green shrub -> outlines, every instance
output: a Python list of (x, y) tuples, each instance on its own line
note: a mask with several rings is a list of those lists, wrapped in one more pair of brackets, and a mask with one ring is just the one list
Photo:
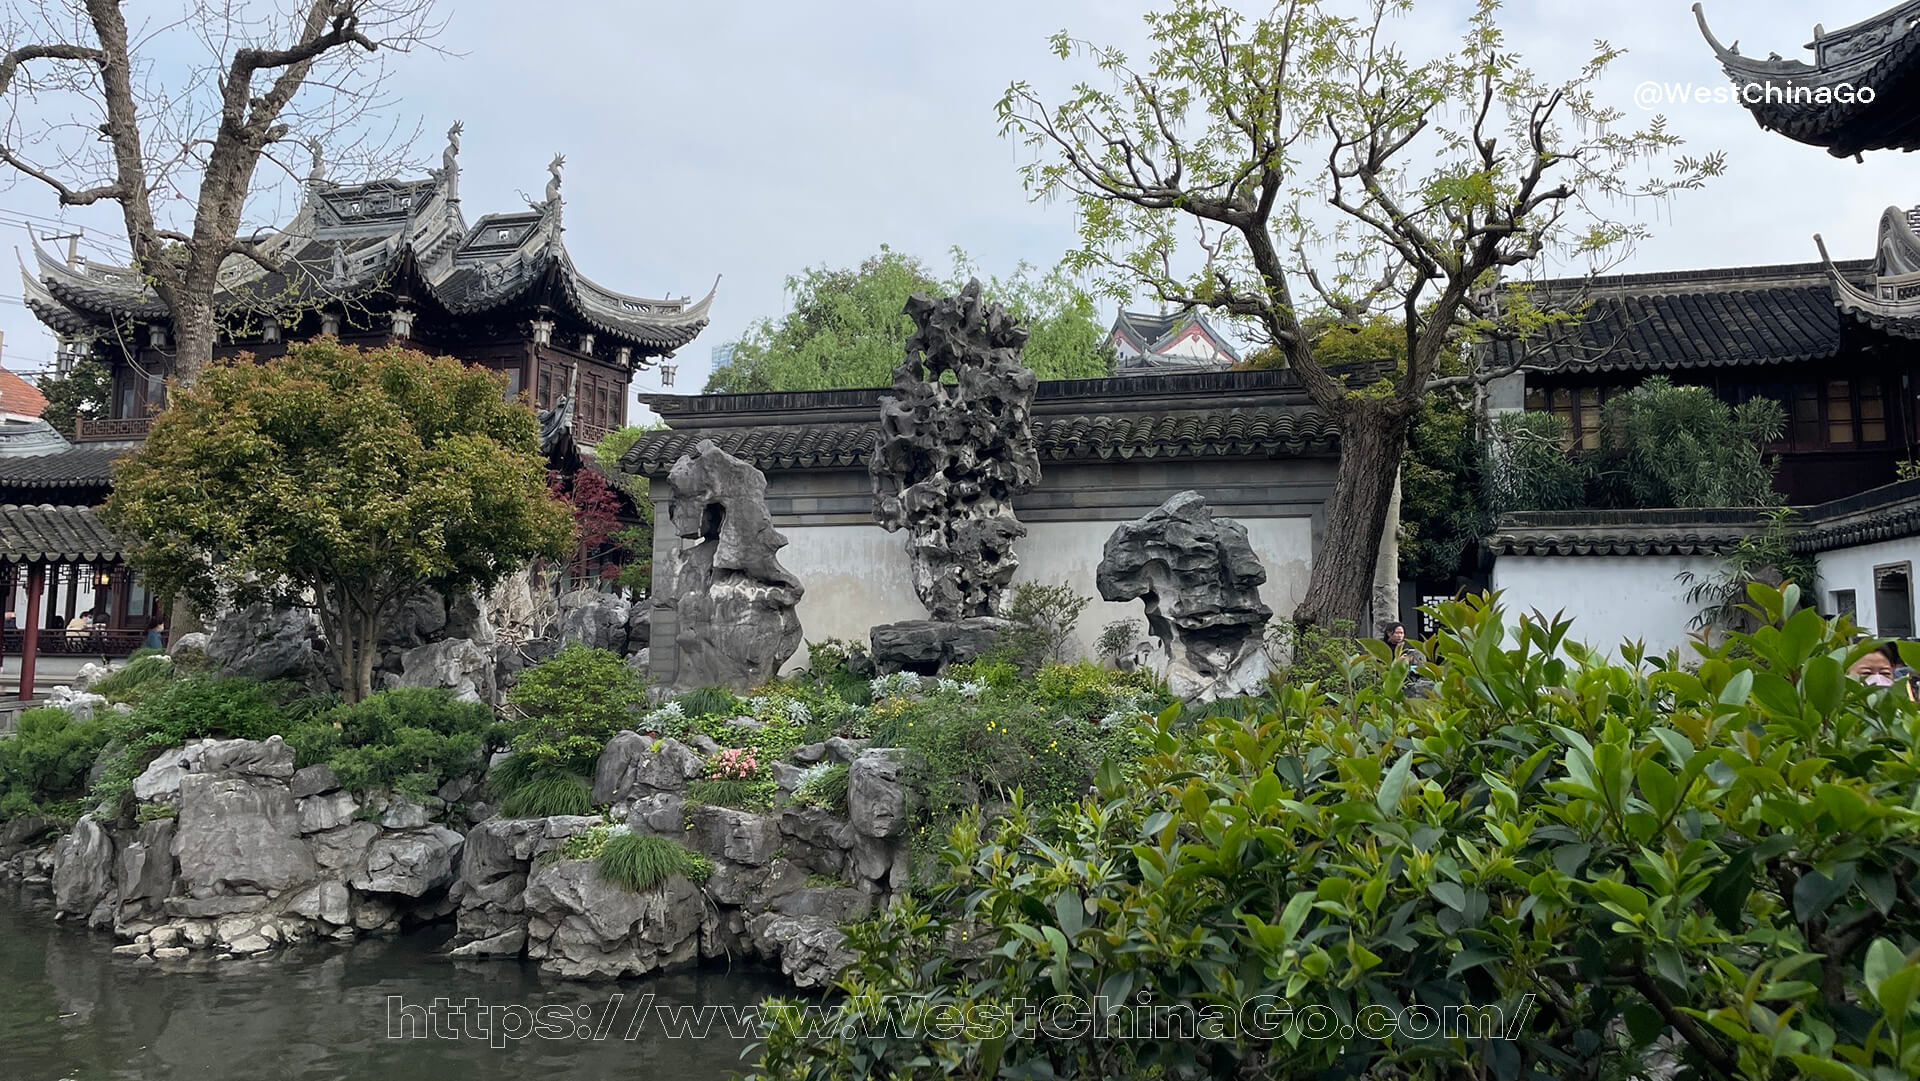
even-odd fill
[(822, 808), (843, 816), (846, 815), (849, 778), (849, 766), (844, 763), (823, 763), (806, 770), (793, 792), (793, 801), (800, 805)]
[(1070, 660), (1068, 646), (1078, 619), (1092, 600), (1065, 583), (1051, 584), (1028, 582), (1016, 587), (1006, 617), (1013, 622), (1013, 628), (1003, 634), (986, 656), (992, 661), (1015, 664), (1022, 672), (1033, 672), (1046, 663)]
[(85, 795), (87, 775), (108, 739), (105, 726), (100, 720), (76, 721), (66, 709), (39, 706), (22, 712), (14, 736), (0, 739), (0, 820), (36, 813), (51, 813), (63, 818), (76, 808), (67, 805)]
[(597, 857), (601, 877), (639, 893), (655, 889), (677, 874), (697, 883), (705, 880), (711, 872), (711, 863), (689, 852), (674, 840), (653, 835), (629, 832), (613, 832)]
[(1291, 653), (1290, 663), (1275, 668), (1274, 677), (1284, 685), (1319, 684), (1324, 691), (1351, 690), (1377, 682), (1378, 672), (1350, 621), (1338, 620), (1327, 627), (1311, 624), (1296, 627), (1290, 620), (1275, 619), (1269, 628), (1267, 645), (1270, 655)]
[(1097, 656), (1110, 662), (1117, 662), (1140, 638), (1140, 625), (1138, 621), (1129, 619), (1110, 622), (1103, 629), (1096, 643)]
[(115, 703), (137, 703), (141, 697), (153, 692), (180, 676), (172, 661), (165, 654), (150, 653), (130, 659), (124, 667), (113, 671), (96, 682), (89, 690)]
[(475, 772), (483, 765), (487, 734), (493, 720), (492, 710), (484, 704), (458, 701), (445, 689), (401, 688), (376, 693), (359, 703), (341, 705), (287, 734), (288, 742), (295, 744), (298, 765), (326, 762), (344, 787), (356, 791), (385, 786), (415, 797), (429, 794), (450, 779)]
[(1051, 709), (1083, 718), (1103, 717), (1120, 710), (1148, 710), (1156, 713), (1164, 703), (1164, 696), (1151, 673), (1145, 671), (1123, 672), (1107, 669), (1088, 661), (1081, 661), (1071, 664), (1049, 664), (1040, 669), (1032, 682), (1035, 700)]
[(506, 698), (512, 718), (513, 749), (552, 769), (575, 773), (589, 773), (608, 739), (635, 720), (635, 707), (644, 701), (646, 681), (622, 658), (613, 653), (570, 644), (556, 656), (523, 672)]
[[(776, 1012), (759, 1067), (764, 1076), (1191, 1078), (1830, 1078), (1869, 1081), (1920, 1076), (1920, 906), (1913, 903), (1920, 866), (1920, 702), (1844, 675), (1870, 647), (1797, 605), (1797, 589), (1750, 588), (1760, 627), (1688, 658), (1626, 655), (1619, 665), (1571, 640), (1567, 622), (1520, 616), (1515, 627), (1485, 598), (1439, 605), (1432, 696), (1406, 699), (1403, 668), (1383, 666), (1379, 684), (1331, 696), (1285, 686), (1252, 718), (1160, 716), (1136, 778), (1103, 782), (1099, 800), (960, 820), (947, 839), (943, 888), (848, 932), (856, 959), (840, 980), (849, 1012), (829, 1032)], [(1203, 1022), (1179, 1040), (1120, 1039), (1098, 1023), (1035, 1039), (866, 1025), (906, 1001), (952, 1005), (962, 1017), (1036, 990), (1081, 1000), (1213, 1008), (1244, 1022), (1243, 1005), (1260, 1001), (1323, 1006), (1336, 1027), (1370, 1018), (1372, 1027), (1335, 1040)], [(1501, 1009), (1473, 1034), (1378, 1026), (1411, 1005)]]
[(919, 797), (922, 822), (936, 829), (983, 800), (1003, 797), (1020, 788), (1034, 802), (1045, 805), (1075, 800), (1085, 792), (1104, 757), (1102, 729), (1089, 719), (1063, 715), (1043, 705), (1013, 697), (975, 700), (938, 696), (907, 705), (877, 722), (874, 745), (905, 748), (909, 752), (905, 781)]

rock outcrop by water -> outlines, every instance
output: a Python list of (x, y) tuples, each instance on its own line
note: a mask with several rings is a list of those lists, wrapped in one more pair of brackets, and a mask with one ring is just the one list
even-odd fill
[[(607, 744), (594, 771), (595, 799), (609, 809), (602, 815), (468, 821), (465, 808), (485, 809), (486, 794), (478, 779), (456, 780), (425, 801), (344, 790), (327, 766), (294, 767), (293, 749), (280, 740), (200, 740), (160, 754), (134, 782), (141, 823), (116, 826), (86, 816), (62, 834), (47, 822), (20, 818), (0, 828), (0, 872), (51, 888), (58, 914), (115, 932), (127, 956), (168, 960), (197, 954), (253, 955), (305, 941), (391, 934), (410, 926), (452, 918), (457, 927), (450, 953), (464, 958), (527, 957), (563, 979), (641, 976), (716, 958), (764, 960), (801, 987), (824, 987), (850, 961), (841, 927), (892, 901), (907, 885), (906, 817), (911, 808), (898, 752), (840, 738), (800, 749), (777, 772), (789, 792), (805, 765), (839, 761), (851, 767), (846, 813), (786, 803), (764, 811), (687, 804), (686, 785), (707, 772), (707, 757), (690, 744), (623, 731)], [(712, 873), (699, 883), (677, 875), (653, 889), (638, 892), (602, 878), (596, 860), (566, 858), (568, 840), (606, 824), (609, 817), (628, 830), (672, 838), (710, 861)]]

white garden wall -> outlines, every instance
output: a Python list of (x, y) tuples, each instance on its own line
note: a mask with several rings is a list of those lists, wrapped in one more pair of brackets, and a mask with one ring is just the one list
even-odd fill
[(1510, 615), (1537, 610), (1549, 616), (1562, 611), (1574, 621), (1570, 637), (1618, 657), (1623, 641), (1641, 640), (1652, 653), (1684, 648), (1699, 607), (1683, 600), (1688, 587), (1676, 579), (1680, 573), (1713, 574), (1720, 562), (1708, 556), (1504, 556), (1495, 562), (1490, 581)]

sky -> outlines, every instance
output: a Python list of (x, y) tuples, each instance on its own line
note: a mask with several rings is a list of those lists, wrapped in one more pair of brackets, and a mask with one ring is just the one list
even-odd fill
[[(1052, 99), (1090, 67), (1056, 60), (1046, 42), (1059, 29), (1143, 55), (1145, 5), (1115, 0), (976, 0), (968, 5), (847, 0), (704, 0), (700, 2), (441, 0), (443, 55), (420, 53), (396, 60), (389, 117), (422, 129), (417, 156), (436, 161), (449, 123), (464, 121), (461, 192), (467, 218), (524, 207), (522, 192), (538, 196), (550, 157), (565, 153), (566, 245), (581, 272), (610, 288), (644, 296), (700, 296), (721, 277), (710, 326), (679, 354), (674, 392), (698, 392), (715, 346), (738, 338), (753, 321), (786, 309), (785, 279), (808, 266), (850, 266), (887, 244), (944, 272), (957, 245), (986, 273), (1007, 274), (1021, 261), (1051, 267), (1074, 242), (1072, 204), (1032, 202), (1018, 172), (1028, 153), (1000, 134), (993, 107), (1011, 80), (1030, 80)], [(1844, 161), (1760, 129), (1738, 104), (1686, 104), (1660, 107), (1690, 153), (1725, 150), (1729, 170), (1703, 191), (1680, 194), (1650, 216), (1654, 234), (1617, 270), (1651, 271), (1815, 260), (1817, 231), (1837, 259), (1870, 256), (1881, 210), (1920, 202), (1912, 161), (1897, 152)], [(1543, 77), (1570, 76), (1600, 38), (1627, 50), (1599, 91), (1641, 120), (1633, 98), (1640, 83), (1723, 85), (1721, 72), (1685, 0), (1512, 0), (1503, 16), (1509, 41)], [(1894, 0), (1708, 0), (1707, 15), (1722, 42), (1741, 41), (1745, 54), (1803, 57), (1814, 18), (1835, 29), (1888, 9)], [(54, 341), (21, 305), (12, 274), (0, 286), (5, 365), (22, 372), (47, 366)], [(21, 214), (63, 217), (51, 194), (27, 181), (0, 188), (0, 229), (25, 253)], [(1466, 0), (1422, 0), (1419, 17), (1397, 27), (1407, 41), (1454, 34), (1470, 5)], [(114, 211), (96, 208), (65, 214), (108, 247), (125, 244)], [(634, 390), (659, 392), (659, 374), (643, 372)]]

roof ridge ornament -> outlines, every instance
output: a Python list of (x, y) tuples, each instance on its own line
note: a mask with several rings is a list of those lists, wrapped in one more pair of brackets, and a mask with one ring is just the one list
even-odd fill
[(317, 190), (330, 186), (327, 178), (322, 141), (315, 136), (305, 140), (310, 153), (310, 171), (307, 179), (310, 187)]
[(458, 191), (459, 167), (457, 159), (461, 146), (460, 137), (463, 130), (463, 122), (455, 121), (447, 131), (448, 145), (443, 152), (442, 167), (438, 175), (444, 189), (446, 202), (457, 203), (459, 199)]

